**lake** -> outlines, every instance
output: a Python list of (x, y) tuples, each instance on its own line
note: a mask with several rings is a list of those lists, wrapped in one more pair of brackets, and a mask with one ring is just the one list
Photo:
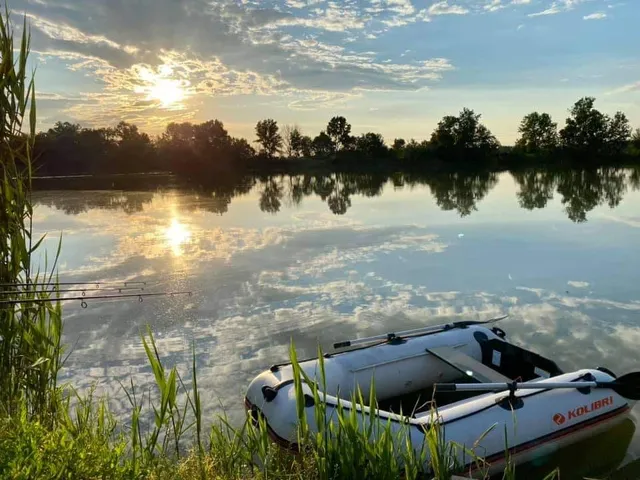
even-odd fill
[[(79, 301), (64, 302), (65, 339), (73, 348), (62, 377), (83, 389), (97, 382), (99, 392), (108, 394), (115, 408), (125, 413), (129, 408), (120, 384), (132, 378), (141, 392), (153, 384), (139, 336), (150, 325), (167, 366), (176, 364), (187, 380), (193, 348), (198, 366), (202, 400), (209, 416), (223, 408), (236, 420), (243, 416), (243, 394), (250, 380), (264, 368), (287, 359), (292, 338), (302, 356), (314, 355), (318, 342), (328, 351), (335, 341), (463, 319), (486, 319), (503, 314), (510, 316), (498, 325), (517, 343), (554, 359), (563, 370), (606, 366), (619, 375), (640, 369), (640, 290), (640, 170), (608, 169), (597, 171), (542, 171), (473, 175), (346, 175), (253, 178), (219, 186), (192, 188), (165, 180), (158, 187), (151, 178), (140, 182), (145, 188), (118, 187), (128, 179), (113, 177), (103, 189), (90, 180), (51, 181), (35, 193), (35, 231), (49, 234), (47, 246), (52, 254), (62, 233), (62, 250), (58, 266), (61, 282), (103, 282), (102, 294), (115, 282), (146, 281), (145, 292), (193, 291), (191, 295), (110, 301), (89, 300), (83, 309)], [(630, 462), (640, 454), (640, 436), (629, 426), (615, 436), (619, 449), (608, 454)]]

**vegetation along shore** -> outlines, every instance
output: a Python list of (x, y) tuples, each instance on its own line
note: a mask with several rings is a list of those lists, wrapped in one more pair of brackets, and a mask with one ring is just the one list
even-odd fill
[(280, 126), (276, 120), (266, 119), (256, 123), (254, 140), (231, 137), (220, 120), (212, 120), (201, 123), (170, 123), (162, 134), (154, 138), (140, 131), (137, 126), (123, 121), (112, 127), (86, 128), (74, 123), (58, 122), (47, 131), (38, 133), (35, 139), (35, 168), (38, 176), (113, 173), (168, 172), (188, 176), (196, 176), (202, 181), (236, 173), (321, 173), (341, 171), (383, 171), (412, 170), (423, 171), (498, 170), (537, 166), (627, 165), (640, 163), (640, 128), (634, 131), (624, 113), (616, 112), (612, 117), (597, 110), (594, 97), (583, 97), (576, 101), (561, 128), (547, 113), (532, 112), (523, 118), (519, 127), (519, 137), (514, 146), (502, 146), (481, 120), (481, 115), (465, 107), (458, 115), (444, 116), (426, 141), (397, 138), (387, 142), (380, 133), (370, 132), (360, 135), (352, 135), (352, 126), (344, 116), (332, 116), (324, 130), (312, 137), (293, 125)]

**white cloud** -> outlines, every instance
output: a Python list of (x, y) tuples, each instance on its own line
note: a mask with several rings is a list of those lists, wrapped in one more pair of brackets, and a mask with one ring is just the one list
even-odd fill
[(575, 288), (586, 288), (590, 285), (588, 282), (580, 281), (568, 281), (567, 284)]
[(607, 14), (602, 12), (598, 12), (583, 16), (584, 21), (585, 20), (596, 20), (605, 19), (607, 16)]
[(267, 25), (273, 27), (277, 25), (284, 26), (302, 26), (330, 31), (341, 32), (349, 30), (362, 30), (371, 18), (369, 15), (362, 15), (359, 11), (330, 2), (327, 8), (323, 10), (319, 9), (315, 11), (313, 15), (306, 17), (288, 17), (280, 19)]
[(469, 11), (467, 8), (457, 5), (450, 5), (447, 0), (445, 0), (432, 4), (428, 9), (428, 14), (435, 16), (440, 15), (463, 15), (469, 13)]
[(640, 81), (638, 82), (637, 82), (625, 85), (613, 90), (606, 93), (608, 95), (623, 93), (640, 90)]
[(532, 17), (549, 15), (553, 15), (561, 12), (562, 10), (560, 6), (556, 3), (554, 2), (550, 7), (542, 11), (530, 14), (527, 16)]
[(486, 4), (483, 8), (488, 11), (491, 12), (506, 8), (506, 5), (501, 3), (501, 0), (493, 0), (488, 4)]

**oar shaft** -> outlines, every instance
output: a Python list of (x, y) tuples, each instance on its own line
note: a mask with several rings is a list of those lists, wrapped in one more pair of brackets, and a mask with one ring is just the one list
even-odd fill
[[(503, 391), (508, 390), (514, 385), (509, 383), (484, 383), (476, 384), (470, 383), (468, 384), (435, 384), (436, 391)], [(543, 382), (521, 383), (515, 383), (515, 390), (532, 389), (544, 389), (567, 388), (594, 388), (599, 386), (598, 382), (592, 381), (582, 381), (578, 382)]]
[(424, 333), (428, 333), (431, 331), (436, 331), (441, 329), (446, 325), (438, 325), (436, 326), (424, 327), (416, 329), (403, 331), (395, 333), (387, 333), (374, 336), (334, 343), (334, 348), (342, 348), (359, 345), (372, 342), (378, 340), (382, 340), (395, 337), (400, 337), (413, 334)]
[(392, 332), (358, 339), (350, 340), (334, 343), (334, 348), (344, 348), (368, 343), (379, 340), (391, 339), (397, 337), (402, 337), (410, 335), (423, 334), (440, 331), (446, 328), (454, 328), (458, 326), (470, 326), (475, 324), (479, 325), (498, 321), (508, 317), (506, 315), (483, 321), (463, 321), (424, 327), (397, 332)]

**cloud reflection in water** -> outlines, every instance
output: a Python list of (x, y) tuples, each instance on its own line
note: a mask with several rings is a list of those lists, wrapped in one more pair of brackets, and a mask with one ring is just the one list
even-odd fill
[[(237, 419), (242, 413), (242, 395), (249, 380), (268, 365), (286, 359), (291, 337), (304, 355), (314, 355), (318, 340), (327, 350), (333, 341), (459, 319), (482, 319), (506, 313), (511, 316), (501, 324), (511, 339), (554, 359), (566, 370), (604, 365), (621, 374), (638, 368), (637, 346), (640, 339), (640, 298), (632, 287), (640, 260), (633, 252), (639, 236), (636, 228), (607, 220), (595, 209), (587, 226), (570, 223), (559, 201), (548, 205), (544, 217), (528, 218), (513, 201), (487, 195), (487, 202), (495, 211), (478, 212), (484, 221), (464, 223), (465, 237), (458, 237), (462, 222), (454, 212), (441, 212), (414, 200), (426, 198), (418, 186), (410, 195), (386, 189), (381, 197), (358, 199), (344, 216), (332, 215), (320, 199), (309, 198), (303, 205), (284, 206), (276, 216), (259, 211), (259, 190), (233, 203), (223, 217), (207, 211), (207, 198), (178, 192), (156, 193), (136, 211), (91, 208), (72, 217), (41, 204), (36, 213), (39, 230), (65, 230), (61, 276), (72, 281), (141, 278), (154, 282), (158, 290), (194, 290), (194, 297), (159, 298), (142, 302), (92, 302), (85, 311), (76, 304), (65, 304), (66, 340), (71, 343), (78, 341), (65, 370), (65, 378), (84, 389), (96, 381), (120, 411), (129, 411), (118, 384), (132, 378), (144, 390), (152, 385), (139, 334), (149, 323), (156, 334), (160, 352), (168, 365), (176, 364), (188, 382), (191, 344), (194, 340), (206, 414), (213, 414), (217, 399)], [(74, 192), (80, 200), (93, 194)], [(610, 235), (613, 224), (620, 234)], [(618, 259), (625, 257), (625, 269)]]

